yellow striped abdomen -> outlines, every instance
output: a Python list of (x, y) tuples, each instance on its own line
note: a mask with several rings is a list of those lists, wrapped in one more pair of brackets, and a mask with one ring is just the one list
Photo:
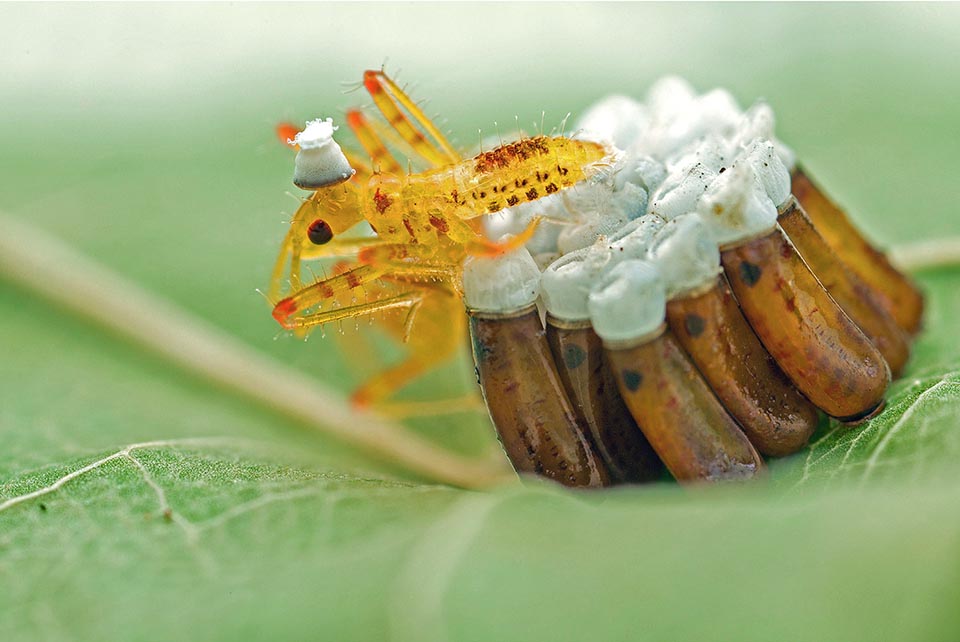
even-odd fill
[(540, 136), (521, 140), (501, 146), (455, 165), (406, 177), (402, 198), (411, 209), (418, 209), (428, 205), (431, 209), (442, 208), (444, 217), (467, 219), (494, 212), (555, 193), (587, 178), (587, 167), (609, 155), (607, 149), (601, 144), (558, 137), (552, 138)]

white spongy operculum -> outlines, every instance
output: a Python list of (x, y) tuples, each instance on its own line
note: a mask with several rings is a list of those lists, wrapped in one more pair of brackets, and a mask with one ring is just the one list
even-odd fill
[(645, 131), (649, 123), (648, 109), (640, 102), (622, 95), (611, 95), (591, 105), (577, 123), (577, 132), (573, 138), (603, 142), (611, 142), (620, 149), (626, 149)]
[(566, 253), (593, 245), (598, 239), (607, 237), (631, 220), (643, 215), (647, 209), (648, 195), (642, 183), (646, 177), (637, 171), (641, 166), (649, 170), (648, 164), (635, 164), (629, 157), (621, 155), (610, 169), (561, 193), (565, 206), (575, 224), (565, 227), (558, 236), (557, 247), (561, 253)]
[(713, 282), (721, 271), (719, 251), (704, 223), (698, 215), (691, 213), (676, 218), (666, 223), (656, 234), (650, 254), (651, 260), (657, 264), (664, 282), (668, 299), (679, 296)]
[(581, 321), (589, 318), (588, 303), (588, 295), (603, 273), (610, 267), (611, 253), (604, 248), (589, 247), (563, 255), (548, 266), (544, 271), (541, 278), (541, 292), (546, 309), (554, 317), (568, 321)]
[(690, 212), (696, 208), (698, 202), (718, 176), (717, 172), (700, 163), (696, 163), (685, 171), (678, 171), (670, 174), (658, 190), (653, 194), (648, 207), (648, 213), (657, 215), (665, 219), (669, 220)]
[(708, 134), (678, 151), (666, 161), (666, 168), (670, 174), (681, 174), (699, 163), (715, 172), (719, 172), (723, 168), (731, 164), (739, 151), (739, 147), (733, 144), (726, 139), (716, 134)]
[(632, 259), (646, 259), (657, 234), (666, 223), (664, 219), (656, 215), (647, 214), (630, 222), (608, 238), (606, 242), (607, 249), (612, 253), (612, 257), (615, 262), (619, 262)]
[(588, 307), (593, 328), (604, 341), (627, 341), (641, 337), (657, 329), (664, 320), (666, 300), (664, 285), (656, 266), (651, 262), (639, 260), (630, 260), (621, 263), (605, 274), (591, 292), (588, 299)]
[(733, 134), (741, 118), (741, 110), (731, 95), (725, 90), (717, 89), (687, 101), (678, 101), (678, 107), (672, 111), (652, 110), (653, 114), (652, 123), (648, 134), (638, 146), (653, 157), (661, 160), (665, 160), (675, 155), (681, 150), (709, 134), (727, 137)]
[(697, 96), (695, 88), (687, 81), (679, 76), (666, 76), (659, 79), (652, 84), (647, 92), (645, 100), (653, 118), (660, 120), (681, 110), (685, 110), (688, 106)]
[(743, 112), (736, 100), (728, 90), (718, 88), (699, 96), (696, 102), (699, 113), (698, 119), (701, 133), (697, 137), (711, 133), (715, 133), (727, 136), (733, 134), (740, 121)]
[(776, 228), (777, 208), (760, 183), (752, 165), (747, 159), (739, 159), (731, 168), (720, 174), (700, 200), (696, 210), (706, 224), (712, 238), (719, 245), (735, 243), (761, 234)]
[(759, 181), (768, 196), (778, 208), (789, 199), (792, 190), (790, 174), (781, 159), (773, 143), (767, 140), (755, 139), (744, 151), (742, 158), (751, 164)]
[(624, 185), (632, 184), (643, 188), (648, 195), (658, 188), (663, 182), (667, 175), (667, 169), (664, 164), (649, 156), (640, 153), (626, 152), (621, 169), (614, 176), (614, 189), (622, 189)]
[(306, 189), (316, 189), (340, 183), (350, 178), (356, 172), (350, 166), (340, 147), (333, 138), (333, 132), (337, 129), (331, 118), (309, 121), (303, 131), (299, 132), (291, 142), (300, 147), (296, 156), (293, 183), (299, 187)]
[(573, 217), (564, 203), (561, 192), (553, 194), (482, 217), (485, 232), (488, 238), (498, 238), (506, 234), (518, 235), (531, 224), (534, 218), (540, 217), (540, 221), (531, 239), (525, 244), (533, 255), (557, 252), (557, 239), (562, 230), (566, 229)]
[(524, 308), (535, 302), (540, 293), (540, 270), (529, 252), (524, 246), (516, 250), (494, 258), (470, 257), (464, 262), (463, 279), (464, 301), (469, 308), (482, 312), (499, 313), (510, 312)]
[(789, 172), (795, 167), (796, 157), (793, 150), (775, 138), (775, 118), (773, 110), (765, 101), (759, 100), (744, 113), (738, 126), (737, 131), (732, 140), (736, 144), (741, 147), (745, 147), (758, 138), (768, 140), (772, 142), (780, 159)]
[(580, 224), (566, 227), (562, 229), (557, 239), (558, 250), (564, 255), (593, 245), (600, 239), (611, 235), (627, 223), (628, 219), (615, 209), (608, 209), (590, 217), (590, 220)]

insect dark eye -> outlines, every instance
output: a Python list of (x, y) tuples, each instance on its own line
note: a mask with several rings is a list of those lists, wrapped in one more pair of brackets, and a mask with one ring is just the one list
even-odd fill
[(321, 219), (317, 219), (310, 224), (307, 234), (310, 241), (316, 245), (322, 245), (327, 243), (332, 239), (334, 235), (328, 223)]

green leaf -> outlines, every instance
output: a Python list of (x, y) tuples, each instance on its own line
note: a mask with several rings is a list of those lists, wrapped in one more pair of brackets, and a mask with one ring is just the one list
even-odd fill
[[(960, 422), (960, 269), (919, 274), (930, 305), (907, 375), (893, 385), (885, 412), (856, 430), (826, 424), (807, 451), (772, 463), (768, 480), (741, 487), (681, 489), (668, 484), (580, 494), (535, 483), (477, 493), (424, 484), (230, 393), (222, 392), (0, 279), (0, 640), (731, 640), (954, 640), (960, 637), (960, 474), (957, 429)], [(450, 120), (465, 149), (475, 140), (475, 127), (532, 120), (546, 109), (548, 127), (607, 92), (636, 93), (668, 70), (688, 74), (700, 88), (727, 85), (745, 102), (764, 94), (777, 110), (780, 131), (815, 175), (873, 237), (889, 243), (959, 234), (954, 190), (960, 85), (950, 82), (959, 53), (954, 8), (725, 5), (721, 7), (474, 7), (128, 7), (3, 5), (0, 9), (5, 120), (0, 125), (0, 208), (62, 239), (113, 269), (288, 365), (346, 393), (379, 363), (358, 363), (338, 347), (337, 333), (303, 342), (280, 336), (260, 295), (294, 201), (288, 199), (290, 154), (274, 142), (270, 127), (279, 118), (305, 120), (367, 99), (339, 94), (339, 83), (388, 54)], [(459, 415), (415, 422), (420, 432), (464, 453), (484, 454), (496, 445), (483, 416)], [(452, 397), (473, 383), (465, 357), (418, 382), (408, 398)], [(397, 34), (426, 33), (404, 49)], [(397, 354), (377, 344), (385, 360)]]

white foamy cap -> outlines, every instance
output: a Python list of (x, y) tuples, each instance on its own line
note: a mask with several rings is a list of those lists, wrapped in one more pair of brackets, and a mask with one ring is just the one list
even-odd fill
[(535, 302), (540, 293), (540, 272), (534, 260), (526, 248), (522, 247), (516, 250), (494, 258), (469, 257), (464, 261), (463, 286), (465, 303), (469, 308), (482, 312), (491, 312), (495, 313), (510, 312), (526, 307)]
[(726, 137), (733, 133), (741, 118), (741, 110), (729, 92), (721, 89), (716, 89), (687, 101), (681, 96), (675, 100), (677, 108), (671, 111), (653, 110), (654, 118), (648, 134), (638, 146), (655, 158), (665, 160), (707, 135), (711, 134)]
[(646, 259), (650, 248), (656, 235), (666, 222), (663, 218), (656, 215), (648, 214), (631, 221), (607, 239), (607, 248), (612, 254), (614, 261), (618, 262), (631, 259)]
[(777, 154), (787, 169), (792, 170), (796, 163), (796, 156), (793, 150), (775, 137), (775, 117), (772, 108), (765, 101), (759, 100), (750, 107), (742, 116), (736, 132), (732, 139), (733, 143), (741, 147), (746, 147), (755, 139), (759, 138), (771, 141), (776, 149)]
[(696, 107), (699, 112), (697, 118), (699, 129), (698, 135), (705, 135), (709, 133), (718, 133), (722, 135), (730, 135), (736, 128), (741, 118), (742, 109), (730, 92), (725, 89), (716, 88), (698, 97), (696, 101)]
[(331, 118), (309, 121), (304, 130), (298, 133), (290, 142), (300, 147), (296, 157), (293, 183), (304, 189), (316, 189), (336, 184), (349, 179), (356, 172), (350, 166), (340, 147), (333, 138), (333, 132), (339, 128), (334, 126)]
[(651, 260), (656, 262), (664, 282), (668, 298), (673, 298), (714, 281), (721, 270), (719, 250), (711, 238), (705, 224), (698, 215), (691, 213), (676, 218), (668, 222), (660, 229), (655, 238), (650, 252)]
[(598, 239), (607, 237), (615, 232), (629, 221), (645, 213), (648, 199), (647, 190), (640, 184), (644, 177), (636, 170), (640, 167), (625, 156), (621, 154), (610, 171), (600, 174), (561, 193), (566, 209), (577, 223), (562, 230), (557, 238), (557, 247), (561, 253), (567, 253), (593, 245)]
[(665, 114), (669, 115), (685, 109), (697, 96), (695, 88), (687, 81), (679, 76), (664, 76), (653, 83), (648, 90), (646, 97), (646, 103), (654, 116), (659, 117)]
[(666, 167), (670, 174), (681, 174), (697, 164), (701, 164), (714, 172), (718, 172), (722, 169), (732, 164), (740, 150), (721, 136), (711, 133), (695, 141), (678, 151), (666, 161)]
[(649, 112), (643, 104), (631, 98), (620, 95), (611, 95), (591, 105), (577, 123), (578, 131), (573, 138), (603, 142), (611, 142), (620, 149), (627, 149), (645, 130), (649, 123)]
[(781, 159), (773, 143), (767, 140), (756, 139), (748, 145), (743, 155), (743, 159), (751, 164), (758, 180), (773, 203), (778, 207), (787, 201), (791, 195), (791, 179), (790, 174)]
[(679, 171), (670, 175), (653, 196), (648, 207), (648, 213), (655, 214), (669, 220), (695, 210), (698, 202), (717, 177), (717, 172), (700, 163), (697, 163), (684, 172)]
[(541, 217), (541, 221), (526, 246), (533, 255), (557, 252), (557, 240), (561, 231), (568, 226), (565, 222), (572, 218), (562, 199), (562, 191), (481, 217), (487, 238), (499, 238), (507, 234), (518, 234), (525, 230), (535, 217)]
[(629, 183), (643, 188), (648, 194), (657, 189), (667, 176), (667, 168), (659, 161), (638, 151), (631, 150), (624, 154), (621, 170), (614, 175), (614, 189), (621, 189)]
[(768, 196), (759, 181), (751, 163), (744, 159), (738, 161), (729, 169), (719, 175), (701, 199), (696, 211), (704, 221), (715, 243), (722, 245), (747, 239), (773, 229), (776, 225), (777, 208)]
[(588, 299), (588, 307), (593, 328), (604, 341), (626, 341), (638, 338), (657, 329), (664, 320), (666, 302), (664, 285), (654, 264), (648, 261), (630, 260), (619, 264), (604, 276), (591, 292)]
[(552, 316), (568, 321), (581, 321), (589, 318), (588, 295), (603, 273), (611, 266), (611, 253), (604, 248), (591, 247), (572, 252), (561, 257), (548, 266), (544, 271), (541, 278), (542, 295), (546, 309)]

